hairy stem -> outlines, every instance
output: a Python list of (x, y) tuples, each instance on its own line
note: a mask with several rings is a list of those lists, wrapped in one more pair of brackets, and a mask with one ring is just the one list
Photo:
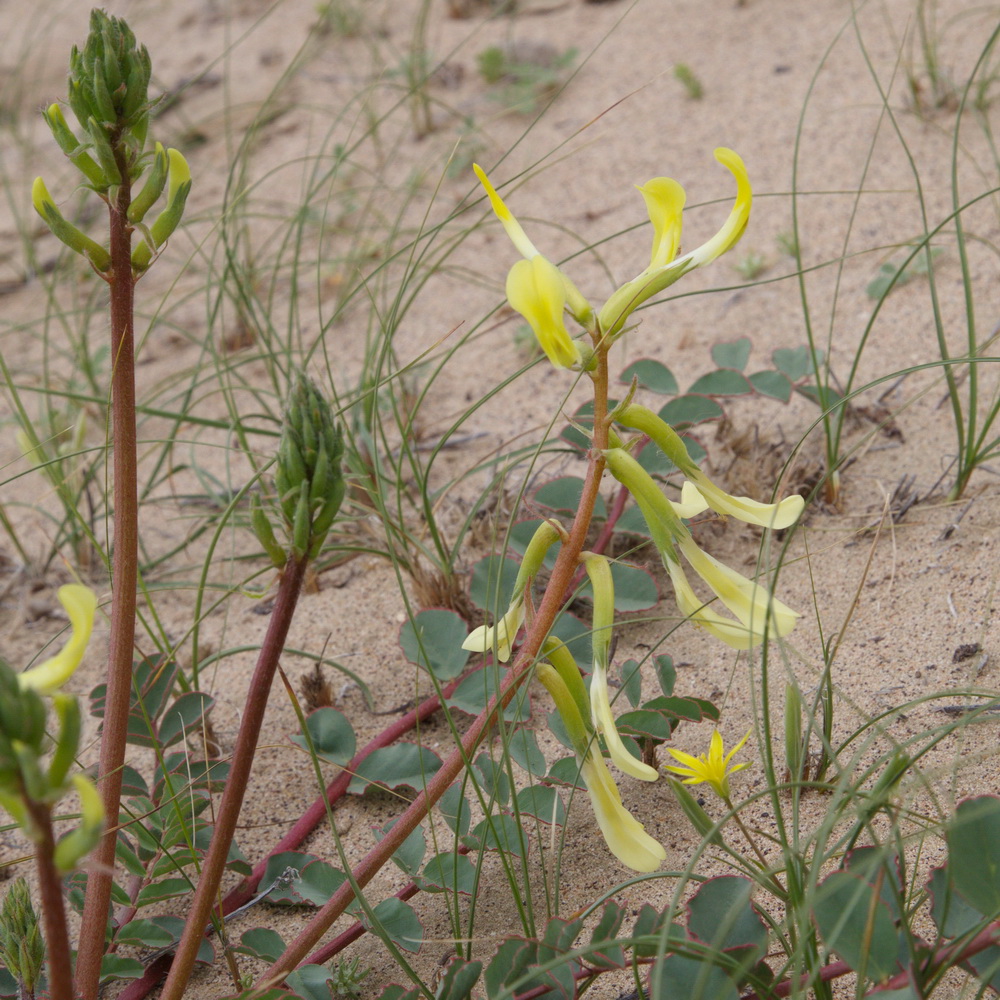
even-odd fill
[[(352, 872), (354, 886), (350, 880), (339, 888), (256, 984), (258, 990), (279, 982), (299, 965), (355, 897), (354, 885), (361, 890), (389, 860), (405, 839), (428, 814), (432, 807), (457, 778), (492, 725), (496, 716), (509, 702), (526, 677), (563, 604), (563, 595), (577, 567), (578, 557), (585, 544), (604, 468), (601, 452), (607, 448), (607, 367), (606, 348), (597, 350), (597, 367), (594, 373), (594, 435), (581, 501), (568, 538), (561, 549), (544, 594), (524, 641), (499, 691), (486, 708), (474, 721), (459, 745), (452, 752), (424, 789), (397, 820), (390, 831), (362, 860)], [(180, 1000), (166, 994), (164, 1000)]]
[(225, 790), (221, 800), (209, 849), (203, 863), (200, 879), (186, 919), (186, 925), (163, 990), (163, 1000), (180, 1000), (186, 988), (206, 926), (215, 903), (247, 787), (273, 679), (287, 636), (304, 580), (308, 558), (289, 559), (284, 569), (271, 618), (250, 685)]
[(109, 277), (113, 360), (111, 395), (113, 451), (113, 492), (114, 526), (112, 565), (112, 601), (106, 700), (99, 765), (99, 785), (108, 827), (95, 852), (88, 881), (79, 942), (76, 976), (77, 992), (86, 1000), (96, 1000), (112, 884), (132, 676), (136, 605), (138, 524), (133, 315), (134, 281), (131, 265), (131, 228), (126, 217), (130, 201), (129, 169), (119, 154), (122, 181), (114, 201), (109, 203), (111, 273)]
[(73, 980), (69, 939), (61, 881), (54, 863), (55, 842), (52, 828), (50, 807), (25, 797), (24, 801), (38, 832), (35, 853), (41, 903), (48, 971), (48, 994), (51, 1000), (73, 1000)]

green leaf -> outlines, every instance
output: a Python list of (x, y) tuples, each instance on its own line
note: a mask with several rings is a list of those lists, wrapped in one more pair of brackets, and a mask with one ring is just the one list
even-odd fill
[(659, 416), (677, 430), (704, 422), (719, 419), (725, 415), (721, 406), (714, 400), (707, 396), (686, 394), (671, 401), (659, 410)]
[(954, 887), (961, 896), (987, 918), (994, 919), (1000, 914), (1000, 797), (985, 795), (961, 802), (948, 826), (946, 837), (949, 854), (948, 868)]
[(646, 610), (655, 606), (660, 598), (653, 578), (646, 570), (616, 560), (610, 566), (614, 587), (614, 606), (618, 612), (632, 612)]
[[(484, 709), (497, 690), (498, 672), (494, 665), (474, 671), (462, 680), (447, 702), (450, 707), (456, 708), (470, 715), (478, 716)], [(522, 699), (515, 695), (504, 711), (504, 719), (513, 722), (524, 722), (530, 714), (530, 706), (526, 697)]]
[(676, 467), (663, 451), (650, 442), (645, 445), (634, 455), (638, 463), (650, 476), (665, 479), (677, 471)]
[(635, 377), (640, 387), (661, 395), (676, 395), (679, 390), (678, 384), (672, 372), (659, 361), (652, 359), (641, 359), (627, 366), (620, 375), (621, 382), (630, 384)]
[(484, 795), (488, 798), (492, 798), (502, 806), (508, 803), (510, 795), (510, 781), (503, 761), (493, 761), (485, 751), (478, 755), (475, 761), (476, 768), (481, 776), (481, 782)]
[(166, 747), (181, 739), (184, 735), (200, 729), (204, 717), (214, 704), (214, 699), (204, 692), (194, 691), (180, 696), (165, 712), (159, 728), (159, 739), (162, 747)]
[(609, 901), (605, 905), (598, 923), (592, 932), (590, 941), (593, 949), (587, 956), (590, 964), (604, 968), (624, 968), (626, 959), (623, 948), (616, 940), (625, 916), (623, 908), (613, 901)]
[(719, 715), (718, 710), (709, 702), (703, 699), (671, 696), (661, 696), (648, 701), (638, 709), (624, 713), (617, 718), (617, 726), (620, 733), (641, 737), (651, 737), (658, 740), (667, 740), (681, 721), (701, 722), (706, 717), (717, 721)]
[(142, 962), (136, 959), (124, 957), (114, 954), (105, 954), (101, 959), (100, 976), (101, 982), (117, 979), (121, 980), (128, 979), (137, 979), (144, 974), (145, 968)]
[[(484, 981), (489, 998), (495, 997), (505, 987), (521, 979), (534, 959), (536, 951), (536, 943), (513, 938), (502, 942), (493, 959), (487, 967), (484, 976)], [(538, 985), (535, 979), (520, 986), (520, 992), (527, 992), (534, 985)]]
[(662, 926), (666, 919), (666, 914), (657, 910), (650, 904), (646, 903), (640, 909), (632, 930), (632, 937), (635, 938), (656, 936), (657, 939), (647, 944), (635, 944), (633, 950), (636, 957), (641, 958), (654, 957), (659, 951), (659, 943), (658, 939)]
[[(536, 505), (550, 510), (555, 513), (574, 516), (581, 503), (584, 483), (583, 478), (568, 476), (552, 480), (544, 484), (535, 491), (533, 499)], [(602, 497), (598, 496), (595, 503), (594, 512), (595, 519), (604, 520), (607, 515), (606, 506)]]
[[(952, 886), (948, 865), (934, 870), (928, 884), (932, 902), (931, 913), (939, 932), (946, 937), (957, 938), (976, 933), (988, 926), (990, 921), (961, 897)], [(1000, 947), (992, 946), (970, 957), (968, 963), (983, 982), (987, 982), (995, 992), (1000, 992)]]
[(557, 619), (549, 634), (561, 640), (566, 646), (577, 662), (588, 662), (591, 655), (591, 630), (586, 624), (572, 614), (563, 613)]
[(291, 882), (291, 887), (299, 898), (298, 902), (304, 901), (322, 907), (347, 879), (346, 874), (320, 859), (316, 859), (301, 869), (299, 878)]
[(817, 889), (813, 910), (815, 920), (827, 947), (836, 952), (852, 969), (877, 982), (883, 981), (901, 969), (897, 960), (901, 944), (901, 937), (890, 912), (871, 884), (847, 871), (838, 871), (827, 877)]
[(735, 369), (742, 372), (745, 368), (751, 352), (752, 343), (749, 337), (743, 337), (733, 342), (717, 344), (712, 347), (711, 354), (713, 360), (719, 368)]
[(454, 784), (448, 788), (438, 801), (438, 809), (445, 821), (454, 833), (463, 836), (469, 831), (471, 811), (468, 803), (462, 793), (460, 785)]
[(522, 789), (517, 793), (516, 800), (521, 814), (531, 816), (544, 823), (551, 825), (563, 825), (565, 821), (565, 807), (556, 789), (547, 785), (531, 785)]
[(446, 681), (458, 676), (463, 672), (471, 654), (461, 647), (469, 631), (463, 619), (454, 611), (443, 609), (430, 609), (418, 612), (414, 617), (403, 624), (400, 631), (400, 644), (408, 660), (426, 669), (439, 680)]
[(708, 396), (733, 395), (742, 395), (752, 393), (753, 387), (746, 377), (740, 372), (729, 369), (720, 369), (704, 375), (697, 379), (688, 390), (688, 394), (703, 394)]
[(654, 657), (654, 662), (658, 681), (663, 694), (668, 697), (672, 695), (676, 681), (676, 670), (673, 664), (672, 657), (666, 654), (661, 654)]
[(628, 506), (615, 524), (616, 532), (651, 538), (649, 528), (638, 506), (633, 503)]
[[(319, 860), (316, 855), (293, 851), (286, 851), (269, 857), (264, 872), (259, 883), (259, 888), (263, 889), (273, 884), (278, 877), (288, 868), (294, 869), (300, 873), (306, 869), (309, 865)], [(266, 897), (269, 904), (300, 904), (302, 900), (292, 884), (275, 887)]]
[(474, 564), (469, 591), (470, 598), (477, 607), (492, 612), (502, 614), (508, 607), (520, 564), (515, 560), (508, 558), (499, 559), (495, 556), (488, 556)]
[(690, 932), (700, 940), (720, 950), (746, 949), (748, 954), (745, 960), (747, 969), (765, 956), (768, 934), (767, 927), (750, 903), (754, 884), (748, 879), (737, 876), (721, 876), (705, 881), (688, 903), (688, 927)]
[(441, 766), (440, 757), (425, 746), (404, 742), (387, 747), (376, 749), (359, 765), (348, 787), (349, 794), (362, 794), (369, 785), (375, 784), (391, 789), (395, 789), (404, 786), (418, 792), (422, 790), (430, 778)]
[(193, 885), (189, 879), (178, 877), (161, 879), (145, 886), (140, 891), (136, 899), (136, 906), (140, 908), (153, 903), (190, 894), (193, 890)]
[[(303, 1000), (331, 1000), (331, 984), (333, 980), (330, 970), (324, 966), (309, 964), (300, 967), (287, 975), (285, 980), (289, 988)], [(414, 996), (419, 996), (418, 991), (414, 991)]]
[(792, 392), (792, 385), (787, 376), (782, 372), (769, 370), (765, 370), (750, 375), (749, 380), (755, 391), (763, 395), (774, 398), (786, 403), (790, 400)]
[(284, 952), (286, 945), (281, 936), (271, 928), (259, 927), (244, 932), (241, 936), (241, 946), (237, 950), (243, 953), (273, 964)]
[(157, 924), (153, 920), (143, 919), (133, 919), (120, 928), (115, 938), (116, 945), (125, 945), (138, 948), (158, 949), (167, 947), (173, 943), (174, 939), (170, 932)]
[[(796, 382), (813, 373), (812, 355), (807, 345), (796, 348), (778, 348), (772, 354), (772, 359), (777, 369), (785, 374), (791, 382)], [(820, 363), (824, 360), (822, 352), (817, 352), (817, 356)]]
[(485, 850), (499, 850), (521, 857), (527, 853), (527, 838), (518, 823), (509, 814), (498, 814), (484, 818), (473, 830), (470, 836), (475, 845)]
[[(421, 865), (426, 851), (426, 844), (422, 826), (417, 826), (405, 839), (392, 856), (392, 860), (405, 874), (412, 876)], [(388, 834), (395, 822), (393, 819), (381, 829), (375, 831), (376, 841), (381, 841)]]
[(472, 990), (479, 978), (482, 968), (482, 962), (468, 962), (460, 958), (453, 958), (440, 982), (435, 995), (435, 1000), (468, 1000)]
[[(154, 747), (158, 720), (173, 689), (179, 669), (176, 659), (168, 659), (157, 655), (136, 661), (133, 666), (133, 684), (130, 699), (126, 741), (131, 744), (150, 748)], [(106, 684), (101, 684), (92, 689), (89, 697), (91, 713), (98, 718), (104, 718), (106, 695)], [(150, 724), (154, 728), (151, 735)]]
[(547, 765), (544, 755), (539, 748), (535, 734), (532, 730), (522, 727), (513, 732), (508, 741), (507, 748), (513, 760), (522, 768), (530, 774), (536, 776), (545, 776)]
[[(381, 932), (379, 936), (385, 935), (399, 947), (407, 951), (418, 952), (423, 940), (423, 928), (412, 907), (406, 902), (395, 897), (389, 897), (374, 907), (373, 913)], [(363, 923), (372, 930), (372, 923), (365, 913), (361, 918)]]
[(630, 705), (634, 708), (641, 701), (641, 667), (637, 661), (630, 659), (622, 664), (620, 670), (622, 681), (621, 688)]
[[(354, 731), (346, 717), (342, 713), (331, 707), (322, 707), (311, 713), (306, 720), (306, 725), (317, 755), (321, 759), (342, 766), (352, 759), (356, 750), (356, 739)], [(291, 735), (289, 740), (308, 750), (308, 743), (303, 735)]]
[(456, 892), (470, 896), (474, 893), (476, 885), (476, 867), (468, 856), (452, 851), (445, 851), (430, 859), (420, 876), (416, 880), (420, 887), (430, 892), (443, 891)]

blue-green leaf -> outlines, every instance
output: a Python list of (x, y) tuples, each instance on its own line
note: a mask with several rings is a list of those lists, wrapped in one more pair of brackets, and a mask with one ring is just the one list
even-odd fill
[(742, 395), (751, 393), (753, 389), (752, 385), (742, 373), (731, 369), (720, 369), (701, 376), (690, 386), (688, 393), (715, 396)]
[(743, 337), (733, 342), (716, 344), (711, 349), (711, 356), (718, 367), (743, 371), (748, 363), (752, 345), (751, 338)]
[(749, 380), (756, 392), (769, 397), (774, 398), (786, 403), (790, 400), (792, 392), (792, 385), (787, 376), (782, 372), (770, 370), (764, 370), (750, 375)]
[(624, 383), (631, 383), (636, 378), (640, 387), (661, 395), (675, 395), (679, 390), (678, 383), (672, 372), (659, 361), (652, 359), (641, 359), (627, 366), (620, 375), (620, 381)]
[(659, 416), (677, 430), (697, 424), (718, 419), (724, 416), (724, 412), (721, 406), (709, 396), (687, 394), (672, 400), (659, 410)]
[(181, 739), (184, 735), (200, 728), (203, 718), (214, 704), (214, 698), (203, 692), (193, 691), (179, 696), (165, 712), (159, 727), (159, 738), (161, 747), (166, 747)]
[[(346, 717), (339, 711), (331, 707), (322, 707), (311, 713), (305, 721), (317, 755), (320, 759), (342, 766), (352, 759), (356, 750), (356, 739), (354, 731)], [(291, 735), (290, 740), (308, 751), (308, 743), (303, 735)]]
[(548, 785), (531, 785), (520, 790), (516, 797), (518, 808), (521, 814), (531, 816), (543, 823), (551, 825), (563, 825), (565, 821), (565, 807), (556, 789)]
[[(423, 938), (423, 928), (412, 907), (406, 902), (395, 897), (389, 897), (375, 906), (373, 912), (382, 933), (395, 943), (398, 947), (411, 952), (419, 951)], [(361, 918), (363, 923), (371, 929), (371, 921), (365, 913)]]
[(245, 931), (241, 936), (241, 946), (238, 951), (269, 963), (274, 963), (283, 953), (286, 947), (284, 940), (277, 932), (270, 928), (259, 927)]
[[(797, 348), (778, 348), (772, 354), (772, 359), (777, 369), (784, 373), (791, 381), (795, 382), (813, 373), (812, 356), (809, 347), (804, 345)], [(818, 351), (818, 359), (821, 364), (823, 360), (823, 353)]]
[[(533, 498), (536, 505), (547, 508), (555, 513), (573, 516), (581, 504), (584, 480), (578, 477), (566, 476), (549, 481), (536, 490)], [(607, 515), (604, 499), (599, 495), (596, 500), (594, 510), (594, 518), (604, 520)]]
[(404, 742), (375, 750), (359, 764), (348, 787), (349, 794), (362, 794), (369, 785), (375, 784), (394, 789), (404, 786), (419, 792), (425, 787), (428, 780), (441, 766), (440, 757), (426, 746)]
[(503, 613), (509, 605), (514, 585), (520, 564), (515, 560), (508, 558), (501, 559), (495, 556), (489, 556), (478, 561), (473, 567), (469, 591), (470, 598), (477, 607), (492, 613)]
[(959, 894), (985, 917), (995, 919), (1000, 913), (1000, 797), (985, 795), (960, 802), (948, 827), (946, 837), (949, 854), (949, 871), (954, 886)]
[[(497, 670), (494, 665), (473, 672), (463, 679), (448, 700), (447, 705), (477, 717), (484, 709), (497, 690)], [(525, 721), (530, 714), (530, 708), (526, 700), (515, 696), (504, 710), (504, 718), (509, 721)]]
[(461, 647), (468, 633), (468, 627), (462, 618), (453, 611), (442, 609), (422, 610), (402, 625), (400, 632), (400, 644), (408, 660), (427, 669), (440, 680), (445, 681), (461, 675), (468, 661), (470, 652)]
[(430, 859), (417, 881), (426, 891), (432, 892), (445, 890), (470, 895), (475, 891), (476, 879), (476, 867), (468, 856), (452, 851), (445, 851)]

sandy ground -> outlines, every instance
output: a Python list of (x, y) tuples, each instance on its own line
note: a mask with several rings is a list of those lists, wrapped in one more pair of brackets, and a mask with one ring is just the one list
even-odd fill
[[(791, 231), (795, 188), (810, 321), (842, 380), (864, 339), (856, 386), (886, 378), (857, 401), (867, 409), (849, 424), (840, 501), (812, 505), (790, 547), (777, 584), (781, 599), (804, 614), (788, 646), (769, 659), (772, 702), (779, 707), (787, 675), (810, 692), (819, 677), (822, 644), (839, 635), (833, 673), (839, 696), (835, 732), (843, 737), (870, 717), (934, 692), (995, 686), (998, 487), (991, 470), (978, 472), (960, 504), (943, 500), (956, 442), (939, 369), (889, 377), (939, 356), (926, 280), (918, 277), (889, 296), (867, 335), (874, 302), (864, 291), (883, 263), (923, 230), (909, 148), (932, 226), (949, 214), (954, 111), (914, 115), (904, 78), (923, 67), (912, 33), (913, 0), (869, 2), (852, 24), (846, 0), (563, 2), (525, 0), (512, 16), (451, 17), (443, 0), (430, 5), (425, 46), (437, 71), (427, 89), (432, 131), (417, 135), (399, 66), (412, 47), (416, 4), (357, 3), (364, 23), (357, 37), (309, 34), (319, 15), (314, 1), (135, 0), (107, 5), (127, 18), (153, 55), (156, 87), (183, 98), (156, 123), (155, 136), (185, 149), (195, 180), (187, 226), (141, 286), (139, 395), (155, 406), (179, 393), (185, 371), (207, 371), (192, 409), (201, 418), (226, 419), (228, 403), (252, 408), (254, 389), (273, 394), (270, 372), (254, 348), (230, 351), (229, 399), (215, 383), (214, 362), (249, 323), (232, 302), (207, 292), (224, 265), (223, 236), (237, 233), (262, 271), (249, 325), (275, 345), (311, 348), (342, 287), (376, 271), (389, 224), (441, 226), (437, 247), (481, 220), (419, 291), (395, 339), (399, 364), (451, 356), (425, 398), (420, 427), (429, 441), (449, 432), (456, 415), (527, 361), (511, 314), (494, 314), (514, 252), (484, 206), (467, 163), (476, 157), (511, 204), (546, 255), (569, 263), (574, 280), (596, 302), (645, 265), (649, 236), (635, 184), (668, 173), (688, 190), (685, 247), (707, 239), (727, 213), (732, 181), (711, 159), (715, 145), (731, 146), (746, 159), (756, 194), (749, 230), (735, 252), (677, 286), (675, 300), (650, 310), (616, 350), (617, 367), (644, 356), (665, 362), (684, 386), (711, 367), (709, 348), (747, 335), (754, 342), (749, 372), (767, 366), (772, 350), (806, 342), (801, 290), (778, 237)], [(4, 131), (0, 141), (9, 196), (0, 207), (0, 274), (5, 294), (0, 348), (20, 385), (65, 384), (72, 371), (66, 357), (41, 351), (46, 283), (30, 275), (17, 220), (34, 232), (31, 249), (42, 268), (56, 259), (56, 242), (34, 226), (27, 191), (36, 172), (69, 204), (70, 174), (35, 111), (63, 95), (67, 48), (85, 38), (87, 6), (76, 1), (3, 14)], [(406, 614), (391, 565), (368, 555), (326, 574), (300, 605), (290, 644), (341, 661), (370, 684), (378, 711), (406, 704), (428, 685), (400, 654), (397, 635)], [(759, 707), (760, 668), (689, 628), (660, 645), (674, 606), (661, 578), (662, 604), (619, 629), (618, 660), (658, 647), (679, 664), (678, 693), (710, 697), (720, 705), (727, 744), (747, 732)], [(788, 487), (808, 482), (821, 457), (815, 407), (799, 397), (787, 406), (757, 398), (730, 407), (736, 436), (698, 431), (718, 474), (743, 456), (740, 490), (764, 498), (782, 466), (770, 454), (803, 440)], [(541, 363), (489, 400), (454, 432), (466, 443), (443, 452), (433, 482), (446, 483), (513, 441), (536, 442), (561, 407), (567, 414), (585, 397), (570, 376)], [(315, 795), (311, 770), (287, 738), (296, 726), (287, 698), (274, 697), (239, 842), (251, 860), (267, 848)], [(219, 699), (212, 720), (224, 750), (232, 745), (253, 653), (268, 620), (255, 612), (270, 581), (265, 574), (202, 621), (201, 651), (251, 647), (211, 665), (202, 684)], [(51, 594), (69, 575), (57, 560), (41, 579), (21, 572), (18, 554), (0, 538), (0, 651), (16, 663), (60, 627)], [(541, 117), (507, 111), (476, 70), (476, 55), (494, 44), (546, 59), (577, 48), (574, 75)], [(944, 810), (969, 793), (997, 790), (993, 724), (951, 736), (926, 759)], [(607, 852), (585, 802), (574, 807), (562, 862), (562, 911), (571, 912), (628, 875)], [(327, 330), (322, 344), (339, 393), (349, 392), (361, 367), (374, 309), (386, 315), (401, 271), (392, 266)], [(4, 396), (0, 498), (33, 552), (44, 552), (52, 527), (29, 508), (52, 509), (45, 482), (13, 448), (11, 410)], [(189, 667), (193, 580), (206, 551), (201, 539), (159, 568), (155, 610)], [(623, 800), (668, 849), (667, 869), (686, 865), (692, 835), (664, 782), (642, 787), (623, 779)], [(982, 339), (995, 327), (998, 215), (988, 198), (966, 218)], [(938, 3), (942, 67), (966, 78), (994, 23), (975, 3)], [(166, 551), (188, 532), (197, 480), (180, 469), (155, 489), (144, 526), (151, 551)], [(249, 468), (226, 433), (192, 425), (179, 430), (175, 465), (196, 462), (226, 488), (241, 485)], [(359, 858), (398, 805), (388, 794), (348, 799), (336, 812), (349, 859)], [(479, 920), (480, 958), (516, 923), (510, 891), (494, 859), (488, 859)], [(965, 200), (995, 184), (996, 161), (971, 113), (963, 121), (958, 177)], [(965, 318), (961, 270), (951, 241), (936, 268), (944, 327), (960, 352)], [(304, 273), (292, 276), (280, 239), (311, 184), (323, 185), (317, 221), (305, 230)], [(414, 963), (426, 975), (449, 949), (450, 929), (440, 896), (416, 899), (427, 941)], [(701, 539), (719, 558), (746, 569), (759, 557), (754, 534), (733, 522)], [(238, 586), (247, 568), (226, 558), (252, 550), (247, 533), (225, 534), (211, 569), (214, 585)], [(898, 741), (941, 724), (940, 701), (927, 701), (885, 721)], [(348, 689), (340, 702), (363, 742), (386, 724)], [(447, 494), (438, 511), (451, 531), (483, 483), (475, 478)], [(377, 141), (363, 141), (342, 180), (322, 181), (339, 149), (350, 148), (380, 114)], [(374, 967), (366, 996), (393, 975), (391, 961), (369, 940), (352, 951)], [(101, 677), (105, 629), (100, 626), (75, 688), (83, 694)], [(535, 481), (582, 471), (582, 462), (558, 455), (532, 471)], [(59, 290), (61, 307), (73, 312), (95, 289), (88, 278)], [(666, 883), (648, 883), (620, 897), (631, 907), (666, 898)], [(258, 921), (289, 935), (307, 915), (267, 910)], [(762, 255), (764, 271), (751, 287), (734, 267), (752, 251)], [(683, 62), (704, 86), (703, 98), (691, 99), (672, 71)], [(489, 550), (489, 530), (457, 556), (463, 571)], [(760, 765), (734, 779), (738, 797), (761, 789)], [(196, 993), (225, 990), (225, 972), (199, 973)], [(753, 427), (774, 447), (749, 454), (738, 432)], [(443, 749), (452, 741), (446, 726), (431, 723), (420, 738)], [(686, 729), (678, 745), (702, 751), (710, 733)], [(775, 823), (762, 802), (746, 816), (767, 833)], [(4, 859), (22, 857), (25, 844), (6, 833)], [(330, 834), (319, 833), (308, 849), (333, 857)], [(154, 442), (169, 426), (150, 417), (142, 434)], [(240, 146), (251, 149), (245, 173), (230, 172)], [(393, 870), (376, 887), (392, 892), (406, 880)], [(291, 282), (299, 282), (299, 312), (289, 314)], [(919, 499), (903, 513), (897, 484)], [(956, 661), (955, 650), (969, 643), (982, 651)], [(90, 335), (97, 343), (105, 328), (98, 312)], [(304, 673), (306, 662), (288, 657), (286, 670)]]

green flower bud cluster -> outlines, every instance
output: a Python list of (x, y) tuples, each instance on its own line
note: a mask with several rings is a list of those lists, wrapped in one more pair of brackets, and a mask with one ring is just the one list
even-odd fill
[[(113, 204), (112, 190), (138, 180), (147, 171), (146, 182), (127, 208), (128, 223), (140, 231), (142, 239), (132, 252), (132, 272), (141, 275), (180, 223), (191, 186), (190, 169), (180, 152), (155, 143), (152, 153), (144, 153), (149, 121), (148, 85), (152, 68), (146, 47), (137, 45), (133, 32), (123, 20), (94, 9), (91, 15), (90, 33), (82, 51), (74, 47), (70, 59), (68, 102), (84, 134), (83, 142), (71, 128), (58, 104), (52, 104), (42, 114), (60, 148), (83, 175), (85, 185)], [(76, 252), (86, 257), (98, 272), (108, 275), (112, 264), (108, 251), (63, 217), (41, 178), (36, 178), (32, 191), (33, 205), (56, 237)], [(166, 204), (150, 227), (142, 222), (166, 189)]]
[(73, 46), (70, 58), (68, 102), (81, 125), (87, 132), (106, 179), (112, 184), (121, 184), (120, 161), (116, 160), (114, 146), (121, 141), (126, 149), (125, 164), (132, 178), (138, 175), (138, 160), (145, 144), (149, 118), (148, 86), (151, 73), (151, 61), (145, 46), (137, 46), (134, 34), (123, 19), (108, 16), (98, 8), (91, 12), (89, 35), (82, 51)]
[(0, 961), (18, 982), (19, 996), (32, 997), (36, 995), (36, 990), (44, 959), (44, 944), (37, 916), (32, 906), (27, 884), (24, 878), (16, 878), (9, 887), (0, 910)]
[(81, 714), (77, 697), (61, 692), (51, 694), (51, 703), (58, 721), (57, 732), (46, 767), (43, 759), (47, 745), (46, 728), (47, 709), (45, 699), (33, 688), (22, 684), (17, 674), (4, 662), (0, 661), (0, 804), (30, 838), (38, 833), (28, 803), (35, 803), (50, 808), (68, 792), (74, 790), (80, 795), (83, 818), (81, 825), (64, 837), (56, 847), (55, 861), (60, 870), (71, 871), (96, 844), (103, 828), (103, 810), (97, 791), (88, 779), (79, 774), (69, 775), (77, 754), (81, 732)]
[[(291, 541), (294, 558), (316, 558), (343, 500), (346, 487), (341, 468), (344, 447), (341, 433), (324, 396), (307, 376), (300, 374), (297, 378), (288, 403), (276, 464), (275, 479), (279, 508)], [(276, 540), (267, 517), (259, 504), (254, 504), (252, 521), (255, 532), (276, 566), (284, 566), (286, 554)]]

